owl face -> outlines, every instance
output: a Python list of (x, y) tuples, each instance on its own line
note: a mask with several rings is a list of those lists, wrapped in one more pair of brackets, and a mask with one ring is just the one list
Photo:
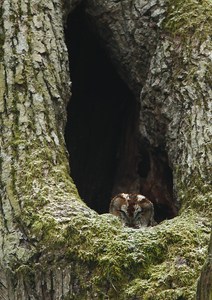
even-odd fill
[(137, 228), (151, 226), (153, 225), (154, 221), (153, 216), (154, 218), (154, 208), (152, 202), (148, 200), (145, 196), (138, 194), (129, 194), (121, 193), (116, 196), (111, 200), (110, 207), (110, 213), (111, 213), (117, 216), (121, 220), (123, 224), (130, 227)]

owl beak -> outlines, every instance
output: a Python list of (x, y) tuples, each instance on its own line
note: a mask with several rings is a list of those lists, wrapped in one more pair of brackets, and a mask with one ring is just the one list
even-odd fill
[(134, 224), (133, 219), (134, 218), (129, 218), (128, 223), (129, 221), (129, 225), (127, 226), (131, 227), (134, 227), (133, 222)]

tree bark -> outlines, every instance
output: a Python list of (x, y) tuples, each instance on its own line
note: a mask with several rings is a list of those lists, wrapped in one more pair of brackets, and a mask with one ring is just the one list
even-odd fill
[(196, 299), (199, 300), (208, 300), (212, 299), (212, 230), (210, 239), (209, 246), (208, 256), (206, 261), (203, 267), (200, 278), (198, 282), (197, 292), (197, 296)]
[[(110, 1), (100, 1), (88, 0), (87, 11), (95, 20), (99, 32), (119, 71), (131, 87), (135, 95), (140, 101), (141, 106), (139, 127), (141, 139), (149, 144), (152, 150), (165, 150), (168, 155), (168, 161), (173, 170), (174, 186), (176, 197), (183, 205), (199, 208), (199, 196), (196, 203), (196, 195), (200, 196), (200, 189), (203, 195), (211, 192), (210, 181), (211, 163), (211, 154), (209, 150), (211, 142), (211, 128), (210, 124), (211, 114), (210, 63), (211, 41), (208, 35), (210, 28), (209, 24), (211, 4), (207, 1), (203, 4), (198, 4), (191, 1), (187, 4), (171, 1), (139, 1), (118, 1), (114, 3)], [(207, 210), (210, 199), (209, 194), (202, 199)], [(192, 20), (191, 24), (187, 18), (188, 14)], [(199, 18), (194, 18), (194, 14), (199, 14)], [(205, 208), (201, 206), (201, 210)]]
[[(68, 9), (58, 0), (50, 1), (2, 0), (0, 10), (0, 175), (0, 298), (12, 300), (29, 299), (193, 299), (196, 289), (196, 282), (207, 253), (206, 247), (209, 237), (211, 209), (209, 181), (210, 158), (209, 153), (210, 131), (210, 120), (209, 57), (211, 45), (208, 35), (209, 27), (207, 17), (210, 12), (210, 3), (196, 4), (191, 1), (188, 5), (180, 3), (173, 6), (172, 1), (87, 1), (87, 11), (92, 17), (103, 40), (107, 41), (110, 54), (121, 75), (130, 86), (141, 106), (140, 115), (140, 134), (142, 139), (146, 139), (152, 148), (161, 148), (167, 151), (169, 161), (174, 173), (174, 185), (177, 196), (183, 205), (180, 216), (144, 231), (124, 228), (114, 216), (108, 214), (100, 215), (90, 209), (80, 198), (70, 174), (67, 151), (64, 140), (64, 128), (66, 121), (66, 107), (71, 95), (67, 51), (64, 39), (63, 22)], [(194, 9), (200, 15), (202, 35), (199, 30), (200, 23), (188, 24), (185, 12), (187, 8), (192, 15)], [(77, 1), (70, 1), (67, 6), (73, 10)], [(178, 12), (181, 17), (179, 21), (180, 26), (177, 22)]]

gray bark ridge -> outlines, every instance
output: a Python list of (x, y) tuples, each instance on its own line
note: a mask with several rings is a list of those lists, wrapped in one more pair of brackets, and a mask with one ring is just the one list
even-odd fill
[[(175, 298), (193, 299), (195, 292), (195, 283), (206, 255), (205, 246), (208, 241), (208, 215), (202, 215), (186, 212), (178, 217), (146, 231), (135, 231), (121, 226), (116, 218), (107, 214), (100, 216), (91, 210), (81, 201), (75, 186), (69, 175), (69, 168), (63, 133), (66, 117), (66, 106), (70, 96), (70, 83), (67, 51), (64, 41), (61, 1), (27, 1), (4, 0), (0, 9), (0, 21), (4, 31), (0, 49), (0, 126), (2, 130), (0, 137), (1, 154), (0, 165), (0, 296), (8, 300), (41, 299), (116, 299), (123, 295), (123, 299), (151, 299), (156, 290), (158, 300), (164, 299), (171, 300)], [(154, 70), (163, 49), (162, 33), (155, 39), (162, 27), (163, 11), (159, 10), (157, 20), (157, 5), (164, 6), (163, 1), (95, 1), (90, 1), (87, 8), (98, 21), (104, 23), (104, 28), (99, 25), (99, 30), (108, 33), (108, 43), (115, 45), (110, 51), (115, 63), (120, 66), (120, 73), (135, 92), (137, 100), (142, 89), (141, 116), (150, 109), (151, 105), (155, 106), (156, 90), (150, 90), (151, 80), (156, 78)], [(157, 120), (158, 112), (154, 112), (141, 127), (141, 134), (149, 140), (154, 147), (165, 142), (175, 174), (176, 186), (184, 179), (192, 186), (196, 186), (196, 182), (190, 180), (190, 173), (199, 163), (198, 156), (200, 147), (205, 158), (205, 166), (200, 166), (201, 178), (207, 178), (208, 157), (206, 151), (207, 136), (204, 130), (205, 137), (202, 146), (198, 140), (195, 144), (199, 147), (192, 150), (190, 136), (186, 129), (191, 126), (196, 134), (200, 120), (202, 103), (200, 100), (200, 109), (192, 104), (192, 90), (186, 89), (185, 108), (187, 112), (194, 112), (194, 123), (186, 123), (188, 115), (182, 118), (182, 123), (179, 127), (182, 131), (175, 133), (174, 129), (178, 129), (178, 123), (173, 128), (174, 140), (170, 143), (171, 139), (170, 128), (172, 111), (165, 111), (160, 82), (155, 83), (159, 90), (158, 101), (162, 106), (161, 110), (169, 120), (163, 139), (160, 130), (155, 129), (159, 136), (152, 135), (147, 125)], [(208, 58), (208, 46), (207, 39), (197, 44), (195, 39), (190, 45), (198, 46), (198, 56), (203, 50), (207, 66)], [(124, 33), (121, 40), (122, 46), (118, 48), (116, 40), (119, 34), (110, 26), (116, 19), (114, 14), (121, 12), (121, 23), (115, 22), (117, 30)], [(174, 96), (177, 91), (171, 87), (175, 82), (178, 63), (171, 79), (166, 82), (170, 94)], [(126, 48), (130, 46), (129, 38), (134, 34), (137, 39), (131, 44), (138, 45), (129, 55)], [(198, 77), (207, 87), (206, 74), (201, 67)], [(134, 32), (134, 21), (130, 22), (132, 11), (137, 22), (143, 23), (135, 27), (138, 31)], [(169, 40), (168, 47), (176, 44), (173, 35), (164, 36)], [(200, 194), (197, 204), (208, 209)], [(145, 35), (145, 23), (150, 27), (149, 37)], [(186, 59), (186, 43), (180, 55)], [(179, 136), (184, 137), (185, 145), (177, 140)], [(145, 64), (140, 63), (145, 54), (148, 58)], [(179, 85), (180, 101), (184, 100)], [(158, 123), (163, 125), (164, 118), (159, 118)], [(208, 128), (208, 116), (203, 123)], [(204, 93), (204, 87), (200, 87), (200, 94)], [(174, 47), (174, 55), (180, 49)], [(191, 162), (188, 169), (184, 163)], [(136, 57), (135, 62), (130, 60), (132, 56)], [(120, 62), (123, 57), (123, 72)], [(165, 76), (159, 69), (157, 77), (161, 74)], [(176, 170), (178, 162), (180, 171)], [(192, 64), (188, 63), (188, 71)], [(195, 52), (193, 48), (192, 60)], [(118, 51), (124, 54), (119, 56)], [(191, 200), (186, 198), (185, 203)], [(152, 45), (148, 44), (153, 39)]]

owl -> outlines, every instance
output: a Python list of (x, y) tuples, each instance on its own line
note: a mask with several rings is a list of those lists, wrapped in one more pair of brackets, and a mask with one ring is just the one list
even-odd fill
[(133, 228), (137, 228), (151, 226), (157, 225), (156, 224), (154, 220), (154, 208), (152, 202), (145, 197), (145, 196), (138, 194), (131, 194), (121, 193), (117, 195), (111, 200), (109, 212), (114, 215), (118, 217), (122, 222), (125, 225)]

